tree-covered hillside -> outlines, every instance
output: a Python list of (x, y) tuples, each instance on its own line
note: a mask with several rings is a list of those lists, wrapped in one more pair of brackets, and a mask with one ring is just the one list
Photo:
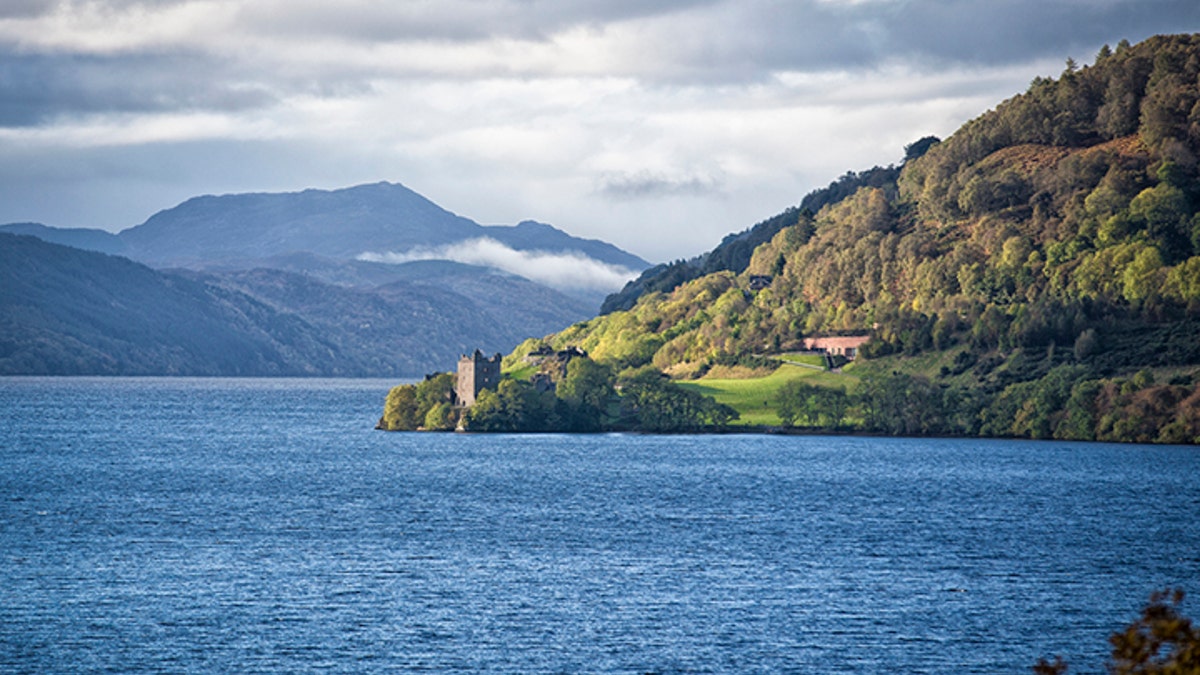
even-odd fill
[(346, 359), (336, 352), (336, 346), (301, 318), (278, 311), (244, 294), (183, 277), (159, 272), (124, 258), (47, 243), (33, 237), (0, 233), (0, 374), (105, 375), (321, 375), (313, 365), (322, 361), (344, 367)]
[[(939, 422), (914, 431), (1195, 442), (1200, 436), (1200, 401), (1195, 382), (1200, 359), (1200, 35), (1165, 36), (1101, 51), (1093, 65), (1078, 67), (1072, 61), (1057, 79), (1037, 78), (1026, 92), (1007, 100), (908, 161), (885, 183), (865, 186), (812, 214), (802, 211), (755, 250), (743, 271), (734, 266), (645, 294), (631, 308), (576, 325), (549, 338), (551, 345), (579, 345), (598, 359), (629, 367), (651, 364), (676, 377), (697, 377), (716, 364), (733, 363), (800, 347), (804, 337), (824, 334), (871, 333), (859, 373), (914, 370), (919, 355), (934, 392), (958, 391), (953, 403), (938, 402)], [(751, 290), (750, 275), (771, 276), (767, 289)], [(859, 423), (869, 427), (871, 416), (859, 410)]]
[[(741, 272), (746, 269), (756, 248), (769, 240), (782, 229), (795, 224), (801, 216), (809, 217), (825, 205), (838, 202), (865, 186), (877, 187), (893, 185), (900, 170), (896, 166), (877, 167), (861, 172), (850, 171), (826, 187), (811, 192), (802, 199), (799, 206), (790, 208), (741, 232), (727, 235), (715, 249), (690, 260), (681, 260), (657, 265), (645, 270), (638, 278), (628, 282), (622, 290), (607, 297), (601, 308), (601, 314), (630, 309), (644, 295), (658, 291), (670, 291), (683, 283), (705, 275), (723, 271)], [(927, 137), (906, 147), (906, 160), (920, 155), (939, 139)]]
[(268, 269), (212, 274), (184, 271), (157, 271), (128, 259), (49, 243), (33, 237), (0, 233), (0, 374), (100, 375), (339, 376), (421, 376), (480, 344), (515, 345), (530, 330), (550, 331), (588, 314), (587, 305), (522, 278), (451, 263), (414, 263), (413, 277), (374, 287), (352, 288), (325, 283), (310, 276)]

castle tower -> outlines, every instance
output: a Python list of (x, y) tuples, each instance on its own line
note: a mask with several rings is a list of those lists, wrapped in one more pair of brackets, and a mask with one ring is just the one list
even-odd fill
[(463, 355), (458, 362), (456, 387), (455, 391), (459, 405), (467, 407), (474, 405), (479, 392), (485, 389), (496, 389), (500, 380), (500, 373), (502, 356), (498, 353), (491, 357), (486, 357), (477, 348), (471, 356)]

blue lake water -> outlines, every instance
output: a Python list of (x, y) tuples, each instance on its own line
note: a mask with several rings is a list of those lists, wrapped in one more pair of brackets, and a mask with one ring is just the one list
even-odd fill
[(1184, 612), (1200, 616), (1200, 451), (1194, 448), (1009, 441), (746, 436), (509, 436), (382, 433), (373, 429), (389, 384), (382, 381), (12, 378), (0, 382), (0, 672), (144, 672), (829, 673), (1025, 673), (1040, 656), (1064, 655), (1077, 673), (1102, 670), (1109, 634), (1131, 621), (1154, 588), (1181, 586), (1192, 593)]

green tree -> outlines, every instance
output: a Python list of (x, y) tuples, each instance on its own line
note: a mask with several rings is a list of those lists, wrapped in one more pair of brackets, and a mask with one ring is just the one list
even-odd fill
[(1097, 397), (1102, 386), (1098, 380), (1085, 380), (1075, 384), (1065, 405), (1062, 416), (1054, 429), (1054, 438), (1068, 440), (1095, 440), (1097, 419)]
[(845, 390), (840, 388), (823, 388), (820, 393), (819, 398), (821, 408), (819, 417), (822, 424), (832, 428), (840, 427), (844, 421), (850, 405), (850, 400)]
[(420, 412), (423, 415), (436, 405), (443, 403), (451, 403), (453, 399), (453, 394), (457, 380), (456, 374), (445, 372), (428, 377), (416, 386), (416, 397)]
[(1183, 302), (1188, 302), (1200, 300), (1200, 256), (1194, 256), (1169, 270), (1167, 277), (1166, 292)]
[(1160, 243), (1168, 263), (1173, 263), (1186, 258), (1190, 254), (1191, 246), (1190, 240), (1192, 211), (1186, 194), (1179, 188), (1163, 181), (1155, 186), (1142, 191), (1130, 202), (1129, 217), (1148, 233), (1153, 240)]
[(467, 431), (519, 433), (523, 432), (564, 431), (564, 422), (557, 405), (558, 400), (551, 392), (540, 392), (529, 382), (503, 378), (495, 391), (484, 390), (477, 399), (475, 404), (465, 411), (463, 422)]
[(444, 402), (431, 406), (424, 419), (423, 428), (428, 431), (451, 431), (455, 429), (458, 421), (458, 417), (453, 407), (449, 403)]
[(1123, 295), (1132, 302), (1141, 302), (1157, 296), (1162, 287), (1163, 267), (1163, 262), (1157, 248), (1150, 247), (1141, 249), (1125, 269), (1122, 276), (1123, 282)]
[(425, 423), (430, 410), (442, 404), (449, 408), (451, 403), (455, 380), (455, 376), (450, 373), (442, 373), (429, 377), (417, 384), (400, 385), (391, 389), (385, 402), (384, 413), (377, 428), (394, 431), (413, 430), (429, 426)]
[(610, 368), (587, 357), (573, 358), (567, 365), (565, 377), (557, 384), (556, 393), (559, 398), (576, 407), (588, 407), (595, 410), (604, 410), (613, 394), (613, 378)]
[(384, 412), (379, 424), (379, 428), (392, 431), (416, 430), (423, 420), (421, 416), (416, 394), (417, 389), (415, 385), (407, 384), (394, 387), (390, 390), (385, 402)]
[(919, 435), (949, 432), (952, 416), (946, 408), (945, 392), (926, 378), (899, 373), (894, 373), (888, 376), (863, 378), (856, 399), (866, 429), (897, 435)]
[(495, 432), (508, 432), (517, 430), (514, 418), (514, 411), (506, 408), (505, 403), (497, 391), (487, 389), (480, 391), (474, 404), (464, 412), (464, 425), (467, 431)]
[(624, 375), (620, 384), (623, 403), (636, 419), (636, 429), (643, 431), (660, 432), (692, 432), (726, 425), (738, 416), (736, 410), (700, 393), (684, 389), (673, 383), (652, 368), (644, 368)]
[(981, 414), (983, 433), (994, 436), (1015, 436), (1035, 438), (1051, 438), (1061, 419), (1064, 406), (1072, 394), (1075, 385), (1090, 372), (1084, 367), (1064, 364), (1053, 369), (1041, 379), (1013, 384), (1004, 389)]
[(841, 427), (851, 402), (844, 389), (817, 387), (804, 382), (794, 380), (784, 384), (776, 394), (776, 411), (785, 427), (795, 426), (798, 420), (808, 425), (820, 425), (828, 427)]
[(904, 147), (904, 161), (906, 162), (917, 159), (923, 156), (935, 145), (941, 142), (940, 138), (931, 135), (922, 138), (909, 144)]
[(566, 375), (557, 385), (556, 395), (565, 407), (564, 421), (567, 428), (574, 431), (598, 431), (605, 427), (608, 405), (615, 397), (612, 372), (606, 365), (598, 363), (589, 358), (582, 357), (573, 359), (568, 363)]
[(818, 388), (810, 384), (796, 380), (792, 380), (784, 384), (776, 394), (776, 411), (784, 427), (793, 427), (799, 421), (809, 424), (815, 424), (819, 416)]
[(973, 325), (971, 334), (973, 345), (979, 348), (995, 347), (1000, 345), (1002, 339), (1007, 333), (1010, 319), (999, 307), (989, 303), (984, 311)]

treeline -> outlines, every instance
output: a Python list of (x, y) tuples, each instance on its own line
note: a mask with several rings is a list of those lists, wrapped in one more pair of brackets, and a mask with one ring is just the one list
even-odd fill
[(572, 358), (553, 388), (539, 387), (529, 381), (505, 377), (495, 390), (487, 389), (480, 392), (474, 405), (464, 409), (452, 405), (455, 376), (445, 373), (430, 377), (421, 383), (394, 387), (389, 393), (378, 428), (392, 431), (415, 430), (438, 431), (461, 430), (483, 432), (576, 432), (631, 431), (666, 433), (700, 432), (721, 429), (737, 417), (737, 411), (706, 396), (681, 388), (652, 368), (629, 369), (615, 374), (609, 366), (585, 357)]
[(994, 398), (980, 416), (983, 435), (1147, 443), (1200, 443), (1200, 388), (1186, 380), (1157, 384), (1152, 374), (1144, 369), (1128, 378), (1095, 378), (1087, 369), (1063, 364), (1040, 379), (1011, 385)]
[[(897, 166), (875, 167), (862, 172), (849, 171), (826, 187), (812, 191), (803, 198), (798, 206), (792, 207), (741, 232), (728, 235), (711, 251), (690, 260), (680, 260), (651, 267), (626, 285), (622, 290), (607, 297), (601, 307), (600, 315), (631, 309), (643, 295), (659, 292), (668, 293), (684, 283), (706, 275), (724, 271), (741, 273), (748, 267), (756, 248), (772, 239), (779, 231), (807, 219), (824, 207), (844, 199), (863, 187), (894, 187), (900, 170)], [(905, 147), (906, 161), (920, 156), (939, 140), (934, 137), (926, 137)]]
[[(1200, 137), (1200, 118), (1197, 114), (1200, 35), (1155, 36), (1133, 47), (1123, 40), (1114, 51), (1105, 45), (1092, 65), (1079, 68), (1071, 59), (1058, 80), (1036, 77), (1026, 93), (999, 104), (995, 109), (970, 122), (908, 169), (901, 185), (909, 194), (918, 195), (922, 211), (928, 217), (951, 219), (969, 214), (973, 198), (962, 194), (977, 176), (972, 168), (998, 150), (1026, 145), (1065, 148), (1087, 148), (1136, 135), (1151, 154), (1190, 169), (1196, 164), (1195, 149)], [(1006, 180), (980, 186), (995, 199), (1023, 202), (1022, 194), (1039, 188), (1026, 182), (1020, 171), (996, 177)]]
[(941, 384), (924, 377), (901, 373), (865, 378), (854, 393), (792, 381), (779, 390), (775, 403), (784, 427), (865, 432), (912, 436), (943, 435), (1145, 443), (1200, 444), (1200, 388), (1188, 378), (1158, 384), (1147, 369), (1126, 378), (1102, 378), (1084, 366), (1062, 364), (1040, 377), (1011, 384), (993, 396), (983, 389)]

